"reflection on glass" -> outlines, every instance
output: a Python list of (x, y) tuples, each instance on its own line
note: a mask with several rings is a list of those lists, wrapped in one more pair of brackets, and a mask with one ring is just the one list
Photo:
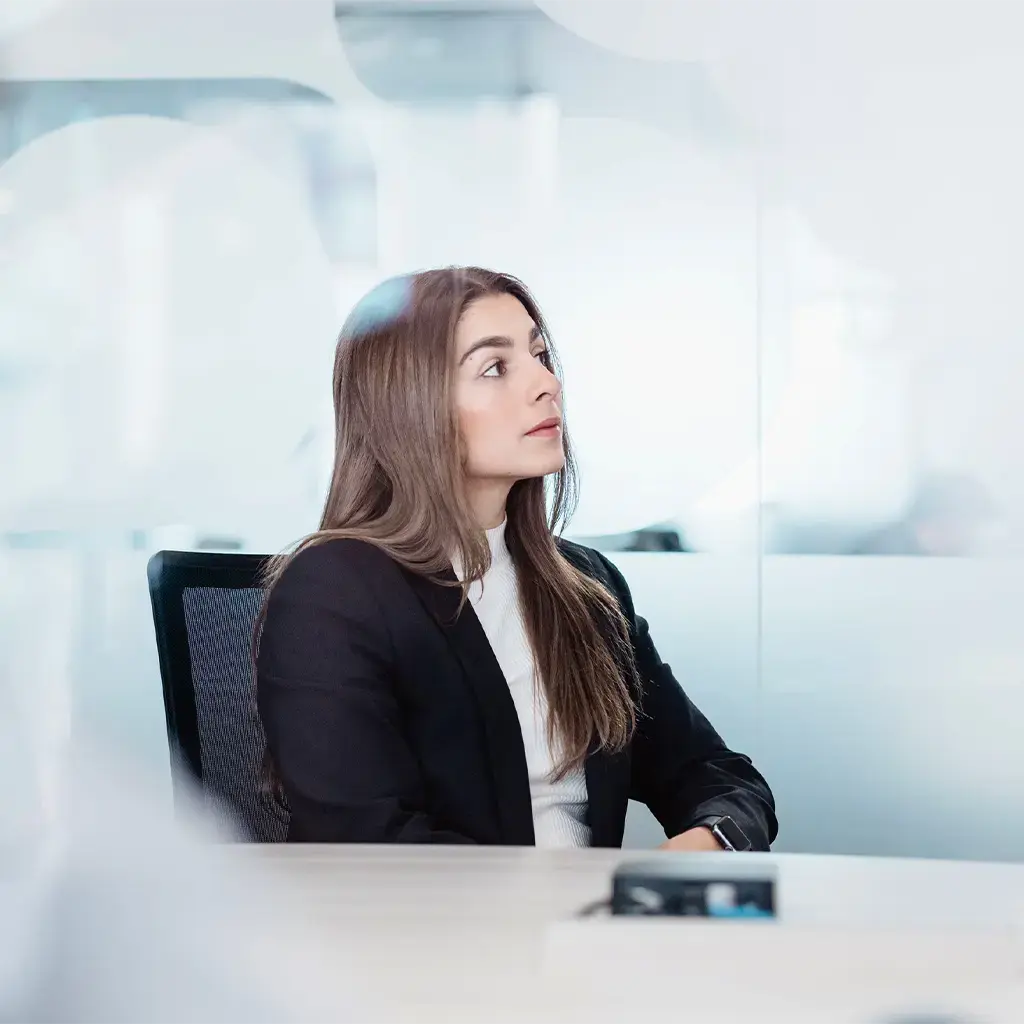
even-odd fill
[[(806, 5), (767, 6), (743, 32), (703, 21), (677, 45), (643, 30), (594, 36), (529, 8), (339, 5), (333, 52), (304, 54), (269, 30), (250, 58), (267, 69), (252, 79), (193, 77), (190, 52), (119, 53), (83, 36), (75, 80), (0, 81), (0, 628), (3, 680), (35, 727), (39, 749), (55, 749), (82, 715), (165, 764), (166, 750), (143, 567), (157, 548), (277, 551), (316, 523), (332, 456), (330, 358), (341, 315), (380, 278), (427, 265), (471, 262), (510, 268), (551, 298), (550, 321), (566, 363), (568, 418), (581, 453), (583, 500), (569, 535), (619, 556), (672, 660), (698, 677), (691, 684), (735, 745), (772, 756), (793, 845), (962, 853), (969, 844), (934, 822), (973, 819), (972, 792), (987, 785), (994, 821), (1019, 804), (1017, 775), (991, 750), (1010, 749), (1022, 645), (1011, 610), (1024, 600), (1012, 560), (1024, 553), (1024, 477), (1018, 444), (1023, 356), (1019, 302), (1024, 151), (1014, 131), (1024, 66), (1017, 5), (992, 5), (984, 20), (954, 1), (921, 34), (909, 6), (847, 5), (824, 25)], [(824, 816), (809, 763), (830, 750), (844, 751), (844, 818)], [(1024, 857), (1024, 831), (985, 832), (978, 851)], [(912, 805), (919, 844), (896, 845), (882, 818)], [(322, 70), (325, 93), (274, 77), (295, 63)], [(862, 702), (871, 691), (906, 727), (884, 735)], [(989, 765), (966, 783), (937, 765), (955, 747), (957, 764)], [(898, 772), (908, 793), (864, 772), (864, 758)], [(157, 60), (180, 71), (153, 81), (131, 77)], [(160, 5), (160, 18), (191, 17), (186, 5)], [(688, 553), (689, 558), (633, 558), (639, 552)], [(895, 732), (916, 734), (908, 754)]]

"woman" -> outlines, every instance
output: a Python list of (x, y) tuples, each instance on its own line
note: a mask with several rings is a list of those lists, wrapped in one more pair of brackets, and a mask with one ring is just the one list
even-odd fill
[[(684, 850), (767, 849), (777, 830), (771, 791), (745, 756), (731, 752), (661, 662), (620, 572), (601, 553), (558, 539), (555, 531), (569, 513), (576, 483), (554, 353), (540, 310), (522, 282), (478, 268), (451, 268), (389, 280), (364, 298), (342, 328), (334, 368), (336, 460), (319, 531), (272, 565), (258, 658), (258, 702), (277, 779), (291, 810), (289, 841), (410, 842), (612, 847), (621, 845), (628, 798), (645, 801), (667, 832), (666, 848)], [(553, 483), (549, 517), (545, 483)]]

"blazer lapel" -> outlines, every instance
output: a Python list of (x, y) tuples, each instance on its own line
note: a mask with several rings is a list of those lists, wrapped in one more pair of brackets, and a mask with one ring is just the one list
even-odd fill
[[(517, 712), (506, 680), (474, 610), (468, 601), (456, 619), (461, 592), (458, 587), (446, 587), (423, 576), (403, 569), (412, 587), (449, 642), (458, 660), (481, 713), (501, 835), (505, 845), (535, 845), (532, 804), (523, 738)], [(456, 581), (455, 573), (449, 569), (443, 578)]]
[(587, 821), (591, 831), (591, 845), (595, 847), (620, 847), (622, 843), (626, 809), (628, 805), (631, 775), (631, 748), (627, 747), (624, 751), (612, 753), (599, 749), (592, 749), (585, 762), (585, 773), (588, 797)]
[[(591, 830), (591, 845), (597, 847), (620, 847), (623, 839), (625, 819), (631, 786), (632, 770), (631, 758), (632, 743), (621, 752), (611, 753), (599, 748), (595, 741), (585, 762), (585, 771), (588, 795), (588, 824)], [(608, 586), (609, 581), (577, 547), (560, 541), (559, 548), (564, 557), (579, 570)], [(620, 659), (620, 667), (624, 673), (629, 669)]]

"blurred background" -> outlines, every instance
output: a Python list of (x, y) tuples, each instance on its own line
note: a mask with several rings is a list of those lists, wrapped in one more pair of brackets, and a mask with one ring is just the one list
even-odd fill
[[(583, 497), (569, 535), (607, 550), (624, 571), (664, 658), (731, 745), (752, 754), (779, 798), (780, 850), (1024, 860), (1024, 626), (1024, 489), (1021, 282), (1024, 160), (1017, 105), (1024, 86), (1024, 12), (1015, 0), (522, 0), (328, 2), (309, 0), (3, 0), (0, 24), (0, 713), (21, 724), (33, 797), (45, 815), (57, 757), (78, 728), (98, 735), (170, 788), (167, 746), (145, 564), (161, 548), (275, 552), (316, 526), (333, 442), (329, 385), (335, 336), (346, 311), (369, 286), (388, 274), (446, 263), (483, 263), (524, 277), (546, 310), (565, 365), (567, 416), (581, 457)], [(639, 807), (630, 817), (627, 843), (647, 847), (658, 841), (656, 823)]]

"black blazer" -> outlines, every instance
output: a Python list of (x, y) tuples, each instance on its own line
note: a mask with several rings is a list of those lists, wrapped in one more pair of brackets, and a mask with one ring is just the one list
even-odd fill
[[(257, 662), (258, 704), (270, 751), (291, 810), (289, 842), (408, 842), (531, 845), (535, 844), (529, 783), (520, 725), (507, 683), (471, 605), (452, 623), (461, 592), (405, 570), (380, 550), (365, 542), (338, 539), (304, 550), (293, 561), (270, 594)], [(777, 831), (772, 793), (746, 756), (730, 751), (708, 721), (690, 701), (654, 648), (644, 619), (636, 617), (625, 579), (603, 554), (560, 540), (561, 553), (582, 571), (604, 583), (617, 598), (627, 619), (642, 687), (637, 729), (629, 748), (615, 755), (596, 749), (585, 762), (592, 846), (620, 847), (629, 797), (646, 803), (670, 837), (720, 814), (730, 815), (750, 838), (755, 849), (767, 850)]]

